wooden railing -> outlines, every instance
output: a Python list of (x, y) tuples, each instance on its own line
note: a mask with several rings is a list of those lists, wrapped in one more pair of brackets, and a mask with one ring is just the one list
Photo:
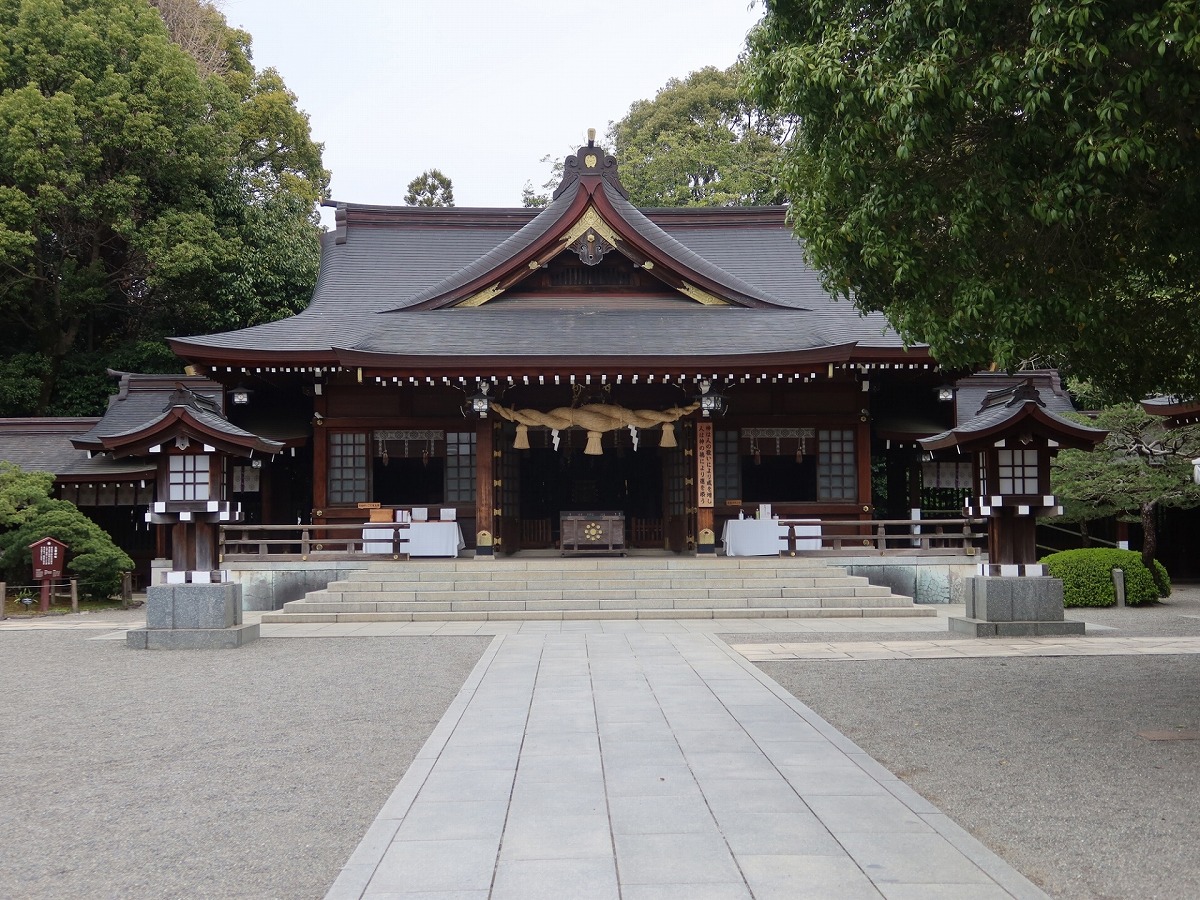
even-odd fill
[[(981, 519), (947, 518), (943, 519), (845, 520), (821, 520), (820, 525), (820, 549), (807, 552), (833, 551), (841, 553), (864, 552), (899, 554), (964, 554), (986, 546), (987, 538), (986, 523)], [(816, 523), (810, 519), (780, 519), (778, 523), (788, 529), (780, 538), (780, 554), (792, 556), (806, 552), (803, 548), (816, 538), (806, 538), (805, 532), (811, 530)]]
[[(947, 518), (943, 519), (843, 520), (820, 520), (820, 549), (810, 547), (818, 538), (809, 536), (818, 522), (813, 519), (778, 519), (787, 530), (780, 536), (780, 554), (787, 556), (823, 553), (830, 555), (857, 553), (872, 555), (969, 554), (986, 547), (987, 533), (983, 519)], [(221, 525), (219, 532), (219, 550), (222, 561), (304, 559), (407, 558), (406, 523), (373, 523), (339, 524), (322, 523), (297, 525)], [(364, 528), (371, 530), (373, 536), (364, 537)], [(390, 537), (380, 536), (382, 530), (390, 531)]]
[[(303, 559), (349, 559), (361, 556), (407, 558), (405, 535), (409, 527), (407, 523), (323, 524), (303, 525), (222, 525), (219, 531), (219, 554), (223, 561), (247, 561), (299, 557)], [(364, 537), (364, 528), (371, 530), (376, 536)], [(390, 531), (390, 539), (378, 534), (384, 530)]]

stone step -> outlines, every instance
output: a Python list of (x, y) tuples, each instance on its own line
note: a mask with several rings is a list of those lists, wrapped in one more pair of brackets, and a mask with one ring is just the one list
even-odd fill
[(371, 621), (488, 620), (500, 618), (703, 618), (736, 616), (809, 617), (816, 615), (934, 615), (934, 610), (914, 607), (910, 600), (827, 563), (774, 558), (604, 558), (532, 558), (521, 561), (450, 560), (378, 563), (272, 612), (262, 621)]
[(319, 599), (329, 602), (435, 602), (467, 600), (480, 602), (518, 600), (634, 600), (638, 599), (699, 600), (771, 598), (789, 600), (849, 598), (859, 600), (889, 598), (894, 596), (887, 587), (863, 584), (820, 588), (780, 586), (773, 588), (644, 588), (629, 590), (572, 588), (566, 590), (537, 586), (516, 590), (431, 590), (409, 591), (384, 590), (324, 591)]
[(935, 617), (937, 612), (931, 607), (909, 605), (890, 607), (844, 607), (832, 608), (758, 607), (683, 609), (648, 608), (644, 607), (624, 609), (605, 607), (594, 609), (532, 610), (502, 610), (379, 612), (278, 612), (264, 614), (260, 622), (267, 624), (409, 622), (520, 621), (677, 619), (768, 618), (864, 618), (887, 617)]
[(813, 578), (789, 577), (770, 578), (703, 577), (611, 580), (585, 578), (573, 579), (551, 578), (414, 581), (381, 581), (368, 578), (348, 579), (330, 583), (326, 590), (332, 593), (351, 593), (413, 591), (419, 592), (456, 591), (479, 592), (538, 590), (552, 591), (595, 590), (611, 591), (676, 590), (703, 592), (742, 590), (785, 590), (833, 591), (850, 587), (872, 587), (867, 579), (860, 576)]
[(513, 572), (518, 571), (592, 570), (607, 571), (632, 569), (641, 571), (664, 570), (688, 570), (785, 568), (794, 569), (817, 568), (837, 568), (825, 558), (815, 557), (782, 558), (775, 556), (749, 557), (639, 557), (552, 557), (524, 559), (506, 558), (487, 560), (473, 559), (415, 559), (398, 563), (394, 561), (370, 561), (364, 571), (373, 572), (416, 571), (420, 572), (457, 571)]
[(424, 599), (397, 599), (392, 595), (341, 601), (308, 598), (289, 602), (284, 607), (284, 613), (340, 613), (491, 610), (608, 608), (619, 609), (651, 608), (667, 609), (800, 608), (884, 608), (904, 605), (905, 598), (888, 595), (873, 597), (826, 597), (790, 598), (757, 596), (745, 597), (697, 597), (642, 596), (621, 598), (601, 597), (558, 597), (524, 596), (513, 593), (478, 599), (448, 595), (436, 600)]

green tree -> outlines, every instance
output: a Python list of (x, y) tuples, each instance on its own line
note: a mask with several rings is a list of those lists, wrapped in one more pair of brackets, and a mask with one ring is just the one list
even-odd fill
[(652, 99), (635, 102), (624, 117), (610, 125), (607, 141), (620, 165), (620, 178), (636, 206), (696, 206), (761, 205), (784, 202), (785, 193), (777, 179), (780, 146), (790, 134), (793, 120), (788, 116), (768, 115), (748, 98), (741, 64), (723, 71), (711, 66), (693, 72), (684, 79), (671, 79)]
[(114, 545), (107, 533), (85, 516), (71, 503), (50, 497), (54, 477), (51, 473), (26, 472), (8, 462), (0, 461), (0, 569), (8, 582), (22, 583), (31, 577), (32, 560), (29, 545), (45, 537), (54, 537), (67, 545), (67, 569), (79, 577), (81, 593), (88, 598), (102, 599), (112, 596), (120, 589), (122, 573), (133, 569), (133, 562), (127, 554)]
[(435, 167), (424, 172), (412, 180), (407, 186), (407, 191), (404, 201), (406, 205), (429, 207), (454, 207), (452, 180)]
[(885, 0), (766, 0), (766, 15), (749, 36), (751, 81), (758, 103), (801, 119), (780, 176), (792, 202), (793, 224), (830, 290), (852, 297), (863, 310), (882, 310), (906, 340), (928, 343), (944, 366), (1015, 368), (1021, 359), (1047, 355), (1065, 369), (1131, 399), (1161, 387), (1186, 394), (1200, 391), (1200, 306), (1197, 302), (1200, 247), (1200, 7), (1193, 0), (1028, 2), (965, 0), (918, 3)]
[(1051, 477), (1054, 494), (1071, 503), (1075, 517), (1095, 518), (1119, 512), (1136, 517), (1143, 529), (1142, 559), (1148, 569), (1157, 576), (1157, 570), (1153, 563), (1157, 547), (1156, 511), (1162, 507), (1188, 508), (1200, 505), (1200, 485), (1194, 484), (1192, 459), (1200, 455), (1200, 425), (1174, 430), (1165, 428), (1161, 417), (1149, 415), (1137, 404), (1122, 404), (1102, 410), (1093, 418), (1077, 416), (1081, 422), (1110, 431), (1105, 441), (1092, 452), (1069, 450), (1060, 452), (1052, 466)]
[(10, 326), (0, 338), (0, 350), (23, 357), (0, 370), (0, 413), (86, 413), (101, 410), (107, 389), (88, 397), (62, 390), (78, 356), (90, 354), (100, 362), (139, 342), (155, 342), (167, 335), (239, 327), (289, 314), (302, 306), (315, 282), (320, 233), (313, 203), (324, 193), (328, 178), (304, 116), (274, 70), (254, 71), (247, 34), (229, 29), (211, 5), (197, 0), (170, 0), (176, 9), (195, 11), (208, 30), (204, 65), (174, 42), (161, 14), (146, 0), (0, 0), (0, 313)]
[(522, 206), (528, 208), (544, 207), (550, 203), (554, 192), (562, 182), (565, 165), (565, 156), (574, 156), (577, 148), (572, 148), (562, 155), (545, 154), (539, 161), (541, 165), (549, 167), (549, 176), (541, 185), (540, 192), (535, 189), (531, 180), (526, 181), (522, 190)]

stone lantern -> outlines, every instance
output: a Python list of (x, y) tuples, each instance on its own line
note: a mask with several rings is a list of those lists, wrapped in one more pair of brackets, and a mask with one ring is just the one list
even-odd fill
[(1037, 563), (1036, 530), (1037, 518), (1058, 515), (1063, 511), (1050, 491), (1050, 462), (1060, 449), (1094, 450), (1108, 432), (1074, 423), (1047, 409), (1031, 379), (1009, 387), (988, 392), (975, 415), (949, 431), (919, 441), (928, 452), (954, 451), (971, 459), (973, 472), (974, 498), (963, 511), (965, 516), (983, 518), (988, 521), (988, 562), (981, 565), (979, 575), (965, 580), (966, 617), (950, 619), (951, 631), (987, 636), (1083, 634), (1085, 623), (1064, 621), (1061, 580), (1047, 577), (1043, 567)]
[(148, 456), (158, 462), (157, 498), (146, 515), (147, 522), (172, 528), (172, 571), (167, 574), (167, 583), (148, 587), (147, 627), (127, 632), (127, 646), (143, 649), (217, 648), (242, 646), (258, 637), (258, 625), (242, 622), (241, 585), (229, 582), (227, 574), (216, 570), (216, 540), (219, 524), (240, 521), (240, 509), (225, 499), (223, 473), (226, 459), (277, 454), (284, 446), (236, 427), (227, 420), (218, 401), (178, 383), (161, 413), (124, 431), (96, 437), (104, 451), (115, 456)]

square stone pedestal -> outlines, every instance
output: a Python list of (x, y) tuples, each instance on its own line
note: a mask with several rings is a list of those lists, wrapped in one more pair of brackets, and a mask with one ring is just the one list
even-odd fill
[(153, 585), (147, 591), (147, 627), (127, 632), (127, 647), (138, 649), (220, 649), (240, 647), (259, 638), (259, 624), (242, 624), (241, 585), (234, 583), (202, 584), (200, 583)]
[(982, 637), (1003, 637), (1081, 635), (1085, 634), (1085, 623), (1064, 620), (1063, 587), (1061, 580), (1048, 577), (1026, 576), (1013, 577), (975, 576), (963, 579), (964, 597), (966, 617), (950, 617), (949, 632)]

